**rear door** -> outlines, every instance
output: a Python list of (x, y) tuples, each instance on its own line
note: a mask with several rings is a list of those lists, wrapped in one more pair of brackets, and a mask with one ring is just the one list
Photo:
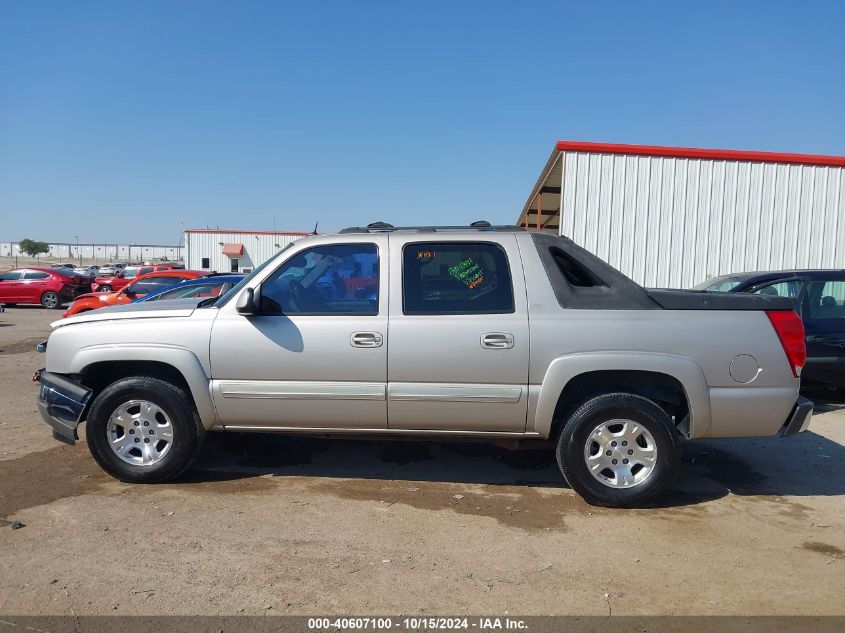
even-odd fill
[(35, 270), (26, 270), (20, 283), (22, 298), (33, 303), (40, 302), (42, 294), (48, 290), (52, 289), (58, 291), (56, 288), (48, 288), (48, 284), (52, 281), (49, 273)]
[(804, 320), (807, 351), (807, 362), (802, 372), (802, 381), (840, 387), (845, 386), (845, 277), (828, 279), (815, 279), (808, 281), (802, 302), (802, 320)]
[(529, 339), (526, 293), (515, 235), (493, 234), (486, 240), (467, 239), (467, 234), (390, 234), (391, 271), (390, 314), (390, 344), (388, 348), (388, 424), (391, 429), (410, 429), (473, 432), (524, 432), (526, 422)]

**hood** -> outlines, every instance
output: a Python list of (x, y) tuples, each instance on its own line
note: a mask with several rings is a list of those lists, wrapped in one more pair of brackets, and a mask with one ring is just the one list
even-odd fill
[(100, 299), (114, 293), (100, 292), (95, 293), (86, 293), (78, 295), (74, 297), (74, 301), (85, 298), (96, 298)]
[(189, 298), (183, 299), (166, 300), (126, 304), (122, 305), (106, 307), (86, 312), (50, 323), (53, 329), (60, 327), (82, 323), (101, 321), (148, 318), (159, 318), (188, 317), (193, 313), (197, 304), (204, 298)]

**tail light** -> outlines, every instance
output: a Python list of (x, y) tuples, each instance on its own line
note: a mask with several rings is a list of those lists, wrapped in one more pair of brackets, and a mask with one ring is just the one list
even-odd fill
[(801, 370), (806, 362), (806, 350), (804, 326), (799, 316), (793, 310), (784, 310), (782, 311), (767, 311), (766, 313), (781, 343), (788, 360), (794, 376), (799, 378)]

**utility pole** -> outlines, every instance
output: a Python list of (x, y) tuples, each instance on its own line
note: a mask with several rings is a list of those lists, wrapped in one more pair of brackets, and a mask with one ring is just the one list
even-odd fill
[(79, 235), (75, 236), (76, 243), (77, 253), (79, 264), (80, 268), (82, 264), (81, 251), (80, 253), (79, 240), (78, 236)]

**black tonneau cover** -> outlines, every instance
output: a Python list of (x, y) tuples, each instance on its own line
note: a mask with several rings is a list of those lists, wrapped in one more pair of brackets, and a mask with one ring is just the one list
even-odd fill
[(751, 311), (776, 310), (789, 310), (794, 309), (796, 300), (788, 297), (739, 293), (730, 293), (665, 289), (648, 289), (647, 293), (663, 308), (669, 310), (728, 310)]

